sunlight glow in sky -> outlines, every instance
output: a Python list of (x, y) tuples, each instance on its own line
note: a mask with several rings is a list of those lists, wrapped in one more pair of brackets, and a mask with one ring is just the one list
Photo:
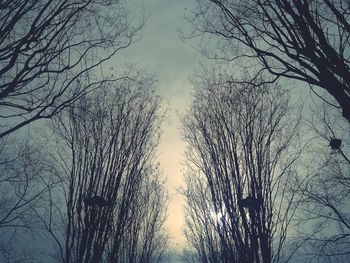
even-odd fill
[(142, 2), (144, 3), (145, 11), (148, 18), (146, 24), (141, 33), (141, 38), (130, 47), (121, 52), (110, 62), (120, 65), (124, 63), (135, 64), (139, 67), (145, 69), (148, 73), (156, 75), (157, 83), (157, 87), (164, 101), (164, 108), (168, 108), (167, 113), (167, 117), (163, 125), (161, 141), (158, 150), (158, 158), (165, 177), (167, 181), (167, 186), (170, 197), (170, 201), (168, 211), (168, 217), (166, 225), (171, 236), (171, 244), (178, 248), (183, 247), (185, 240), (182, 230), (184, 220), (183, 209), (184, 202), (182, 197), (177, 193), (177, 189), (183, 185), (182, 172), (183, 168), (182, 163), (184, 159), (185, 144), (181, 138), (181, 125), (179, 115), (183, 114), (190, 104), (191, 98), (191, 89), (189, 79), (192, 72), (204, 58), (193, 48), (189, 42), (183, 42), (179, 36), (179, 30), (184, 29), (190, 25), (183, 17), (187, 9), (190, 9), (191, 5), (190, 1), (182, 0), (175, 1), (169, 0), (150, 0), (146, 1), (134, 0), (131, 3), (132, 11), (136, 12), (142, 9)]

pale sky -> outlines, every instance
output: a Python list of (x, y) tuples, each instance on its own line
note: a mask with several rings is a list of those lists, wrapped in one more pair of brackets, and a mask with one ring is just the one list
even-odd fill
[(182, 233), (182, 229), (184, 220), (183, 209), (184, 202), (181, 196), (177, 193), (176, 189), (183, 185), (182, 173), (183, 167), (181, 163), (184, 159), (185, 144), (181, 138), (181, 124), (178, 114), (184, 113), (191, 101), (191, 90), (189, 79), (194, 70), (204, 58), (191, 44), (189, 41), (183, 42), (179, 36), (179, 30), (188, 28), (190, 25), (183, 17), (187, 9), (191, 10), (191, 1), (185, 0), (148, 0), (144, 1), (138, 0), (133, 0), (131, 5), (138, 7), (135, 12), (137, 12), (143, 2), (148, 18), (146, 24), (141, 33), (141, 39), (115, 57), (111, 63), (121, 64), (122, 63), (135, 63), (141, 68), (145, 68), (150, 74), (154, 73), (158, 80), (157, 87), (163, 99), (165, 107), (169, 102), (167, 114), (167, 118), (163, 125), (161, 141), (158, 150), (158, 158), (167, 181), (167, 187), (171, 198), (168, 211), (168, 217), (166, 225), (172, 238), (171, 243), (177, 248), (181, 248), (184, 244), (185, 240)]

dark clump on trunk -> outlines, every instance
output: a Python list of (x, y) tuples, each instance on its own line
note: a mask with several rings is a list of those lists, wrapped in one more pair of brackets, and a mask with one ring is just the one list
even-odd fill
[(330, 141), (330, 146), (332, 150), (336, 150), (340, 149), (341, 143), (342, 145), (342, 140), (340, 139), (332, 138)]
[(251, 196), (248, 196), (248, 197), (241, 200), (240, 203), (241, 206), (244, 207), (249, 208), (247, 209), (259, 210), (259, 209), (262, 204), (262, 200)]

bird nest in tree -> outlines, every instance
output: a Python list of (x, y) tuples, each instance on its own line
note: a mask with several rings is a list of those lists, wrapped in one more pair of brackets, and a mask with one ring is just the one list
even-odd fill
[(329, 144), (332, 150), (336, 150), (340, 149), (342, 142), (342, 140), (340, 139), (335, 138), (331, 138), (330, 140), (330, 144)]

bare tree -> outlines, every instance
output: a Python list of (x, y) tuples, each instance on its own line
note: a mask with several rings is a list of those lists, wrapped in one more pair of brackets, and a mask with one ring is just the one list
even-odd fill
[(235, 84), (229, 75), (205, 72), (195, 84), (195, 99), (189, 112), (184, 118), (184, 137), (188, 144), (187, 156), (189, 171), (186, 176), (187, 180), (187, 188), (185, 194), (187, 201), (187, 227), (186, 233), (187, 239), (197, 252), (200, 262), (287, 262), (295, 250), (285, 251), (284, 246), (287, 239), (288, 229), (295, 210), (292, 205), (296, 194), (285, 191), (294, 180), (294, 164), (300, 154), (297, 136), (298, 119), (290, 116), (287, 94), (276, 84), (271, 85), (255, 83), (249, 84)]
[[(168, 236), (164, 230), (163, 226), (165, 218), (165, 210), (166, 206), (164, 205), (166, 195), (164, 191), (164, 187), (159, 181), (160, 178), (154, 177), (149, 173), (142, 184), (140, 189), (137, 190), (137, 195), (132, 202), (130, 210), (130, 223), (125, 233), (120, 241), (121, 243), (120, 253), (114, 255), (110, 260), (110, 262), (125, 262), (152, 263), (165, 262), (165, 254), (168, 244)], [(152, 173), (157, 174), (157, 171), (151, 170)]]
[(219, 44), (215, 46), (215, 51), (209, 55), (213, 57), (229, 59), (243, 64), (260, 62), (259, 68), (266, 70), (277, 78), (284, 77), (302, 81), (310, 85), (311, 89), (316, 86), (321, 88), (327, 92), (334, 98), (341, 109), (344, 117), (350, 122), (350, 84), (349, 51), (350, 24), (349, 20), (350, 10), (349, 0), (277, 0), (271, 1), (251, 0), (247, 1), (229, 0), (196, 0), (197, 4), (190, 19), (196, 31), (192, 34), (197, 36), (199, 32), (212, 35), (218, 40)]
[(102, 77), (95, 77), (101, 65), (119, 50), (128, 47), (143, 23), (143, 18), (138, 26), (134, 27), (130, 24), (128, 13), (120, 0), (41, 0), (37, 1), (17, 0), (6, 0), (0, 2), (0, 126), (0, 139), (5, 136), (36, 120), (50, 118), (78, 98), (85, 91), (100, 87)]
[(38, 208), (41, 206), (43, 200), (50, 190), (54, 188), (57, 183), (57, 177), (54, 178), (55, 170), (48, 160), (40, 150), (38, 145), (32, 145), (28, 137), (23, 143), (15, 139), (6, 138), (0, 146), (0, 212), (0, 262), (32, 262), (35, 257), (39, 254), (38, 250), (31, 251), (32, 246), (21, 246), (22, 242), (32, 236), (40, 226), (40, 222), (36, 217), (32, 209), (33, 207)]
[[(185, 221), (186, 227), (184, 233), (188, 242), (192, 246), (185, 252), (184, 259), (187, 262), (226, 262), (235, 258), (235, 250), (233, 246), (231, 237), (225, 236), (224, 243), (220, 242), (219, 227), (222, 225), (217, 221), (220, 220), (220, 215), (216, 215), (213, 209), (214, 205), (211, 199), (210, 190), (205, 178), (204, 178), (198, 173), (193, 172), (187, 174), (186, 181), (186, 191), (184, 192), (186, 199), (186, 217)], [(228, 232), (223, 231), (226, 235)], [(226, 248), (226, 252), (222, 250)]]
[(349, 212), (350, 180), (349, 175), (350, 167), (349, 152), (350, 154), (349, 143), (349, 132), (348, 123), (341, 118), (339, 112), (329, 109), (329, 105), (326, 104), (322, 105), (317, 105), (313, 115), (313, 119), (309, 122), (308, 129), (313, 139), (309, 142), (308, 151), (303, 159), (305, 163), (299, 181), (304, 180), (297, 192), (300, 194), (299, 215), (297, 230), (299, 234), (299, 242), (303, 244), (304, 249), (303, 253), (312, 261), (317, 262), (340, 262), (345, 261), (349, 258), (350, 252), (349, 248), (350, 236), (350, 216)]
[[(65, 181), (62, 185), (63, 194), (53, 194), (49, 200), (49, 210), (47, 215), (39, 215), (49, 233), (59, 247), (60, 261), (67, 262), (160, 262), (167, 244), (167, 237), (163, 227), (166, 209), (166, 194), (154, 161), (155, 150), (158, 143), (159, 129), (162, 118), (159, 112), (160, 101), (153, 88), (153, 79), (139, 74), (131, 79), (127, 79), (93, 93), (85, 95), (56, 118), (54, 128), (59, 135), (62, 152), (59, 154), (61, 167)], [(64, 228), (63, 233), (57, 232), (58, 223), (61, 219)], [(57, 205), (56, 200), (62, 199), (62, 195), (65, 200), (64, 204)]]

